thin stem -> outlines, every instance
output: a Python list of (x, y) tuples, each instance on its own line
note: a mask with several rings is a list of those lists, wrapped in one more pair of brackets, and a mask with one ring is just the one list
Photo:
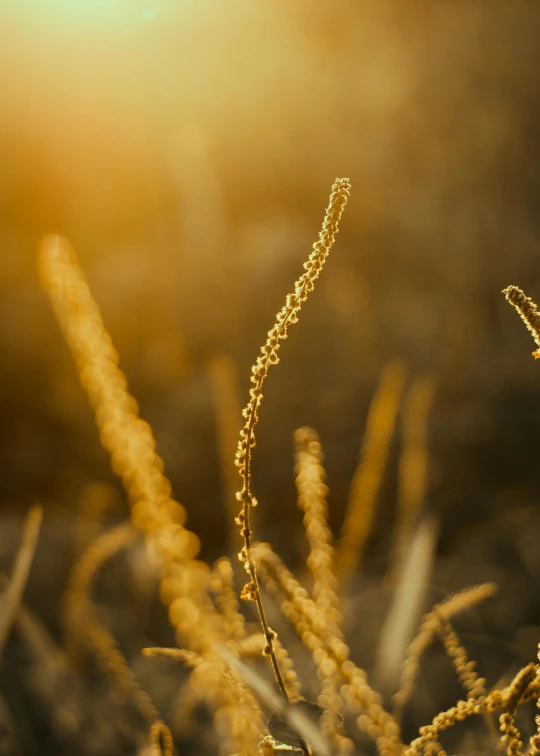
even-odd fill
[(26, 518), (21, 542), (16, 559), (10, 583), (4, 595), (3, 615), (0, 622), (0, 657), (8, 639), (19, 608), (28, 579), (34, 556), (40, 532), (43, 513), (42, 505), (36, 504), (30, 510)]
[(289, 699), (277, 659), (273, 642), (274, 638), (274, 634), (268, 624), (260, 591), (255, 563), (252, 555), (251, 540), (252, 535), (249, 523), (250, 513), (250, 506), (245, 506), (243, 510), (244, 514), (244, 542), (246, 550), (250, 577), (255, 588), (254, 595), (261, 624), (267, 645), (266, 651), (270, 659), (282, 697), (288, 703)]
[(250, 524), (250, 509), (258, 504), (251, 491), (251, 455), (255, 442), (255, 427), (258, 421), (258, 409), (262, 400), (262, 387), (270, 366), (280, 362), (277, 354), (281, 341), (287, 337), (288, 326), (296, 322), (298, 313), (307, 297), (314, 287), (314, 282), (319, 275), (334, 241), (340, 219), (349, 195), (350, 184), (348, 179), (336, 179), (333, 186), (322, 229), (309, 257), (304, 264), (304, 272), (294, 285), (294, 293), (287, 295), (285, 305), (279, 313), (256, 362), (252, 369), (250, 399), (242, 414), (247, 421), (240, 433), (236, 462), (242, 482), (242, 488), (237, 494), (237, 499), (242, 502), (242, 509), (236, 520), (241, 529), (244, 545), (239, 557), (250, 577), (250, 582), (242, 589), (241, 598), (255, 601), (266, 642), (265, 652), (270, 658), (283, 700), (288, 701), (284, 681), (278, 664), (273, 641), (275, 634), (268, 624), (261, 597), (255, 564), (252, 554), (252, 534)]

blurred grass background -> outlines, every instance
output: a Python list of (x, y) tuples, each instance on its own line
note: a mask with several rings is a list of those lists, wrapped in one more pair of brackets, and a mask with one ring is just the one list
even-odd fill
[[(309, 424), (321, 434), (329, 477), (331, 521), (336, 531), (343, 519), (347, 492), (362, 441), (368, 405), (383, 366), (391, 359), (403, 359), (411, 373), (431, 372), (438, 386), (430, 423), (430, 484), (426, 508), (440, 516), (439, 563), (434, 581), (446, 591), (482, 580), (498, 581), (503, 590), (495, 624), (505, 641), (534, 647), (527, 629), (538, 622), (540, 569), (537, 456), (540, 442), (540, 373), (530, 356), (533, 344), (499, 291), (513, 283), (540, 300), (540, 187), (537, 164), (540, 148), (540, 8), (524, 0), (340, 1), (157, 0), (124, 2), (89, 0), (25, 0), (0, 6), (0, 402), (1, 557), (7, 565), (17, 545), (17, 523), (31, 501), (45, 502), (45, 528), (36, 559), (42, 568), (29, 584), (28, 596), (54, 633), (58, 631), (59, 605), (74, 547), (76, 510), (90, 483), (108, 484), (114, 521), (126, 510), (65, 346), (36, 278), (36, 241), (46, 232), (64, 233), (75, 245), (144, 418), (152, 424), (169, 478), (209, 561), (225, 552), (228, 535), (227, 508), (219, 466), (210, 364), (217, 355), (230, 354), (237, 365), (243, 405), (252, 361), (314, 239), (334, 176), (350, 176), (354, 194), (327, 268), (283, 349), (282, 363), (266, 387), (254, 466), (259, 536), (272, 541), (293, 567), (302, 557), (301, 516), (295, 504), (292, 467), (292, 431)], [(399, 432), (364, 568), (377, 578), (388, 564)]]

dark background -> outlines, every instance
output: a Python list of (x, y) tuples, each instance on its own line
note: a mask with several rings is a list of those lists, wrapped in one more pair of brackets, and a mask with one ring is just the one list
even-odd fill
[[(77, 553), (76, 534), (89, 484), (102, 483), (111, 499), (104, 521), (111, 524), (127, 516), (127, 505), (109, 466), (68, 352), (37, 279), (36, 244), (44, 232), (68, 235), (78, 252), (144, 418), (151, 423), (175, 493), (189, 512), (189, 526), (200, 536), (205, 560), (225, 554), (229, 524), (216, 446), (215, 415), (209, 366), (218, 355), (231, 355), (238, 369), (241, 405), (246, 402), (250, 367), (318, 232), (333, 178), (347, 175), (354, 186), (334, 250), (266, 385), (254, 461), (254, 488), (259, 499), (258, 536), (270, 540), (293, 568), (301, 565), (305, 550), (293, 484), (292, 432), (302, 424), (318, 429), (326, 453), (332, 525), (338, 532), (363, 436), (368, 406), (383, 365), (393, 358), (405, 361), (410, 377), (428, 371), (438, 386), (430, 420), (430, 483), (425, 507), (440, 517), (439, 558), (433, 577), (437, 596), (482, 580), (498, 580), (502, 589), (485, 621), (485, 633), (502, 644), (490, 682), (521, 657), (534, 657), (540, 605), (540, 519), (538, 509), (540, 430), (540, 366), (529, 356), (535, 345), (499, 291), (513, 283), (540, 301), (540, 7), (525, 1), (424, 2), (219, 0), (131, 2), (31, 0), (0, 4), (0, 434), (1, 558), (7, 571), (17, 546), (21, 520), (31, 501), (45, 504), (45, 523), (27, 596), (55, 639), (58, 635), (67, 570)], [(366, 579), (377, 581), (386, 568), (392, 529), (399, 425), (365, 566)]]

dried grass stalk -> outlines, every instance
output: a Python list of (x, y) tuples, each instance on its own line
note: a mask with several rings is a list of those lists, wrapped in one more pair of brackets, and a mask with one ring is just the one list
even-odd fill
[[(223, 647), (218, 650), (221, 656), (226, 660), (230, 667), (242, 676), (250, 687), (257, 695), (271, 710), (279, 712), (284, 719), (296, 730), (306, 743), (310, 743), (315, 751), (322, 756), (331, 756), (330, 749), (324, 738), (312, 721), (294, 707), (275, 694), (266, 681), (262, 678), (251, 668), (233, 656), (227, 648)], [(302, 750), (307, 752), (307, 748)]]
[(152, 756), (173, 756), (174, 750), (174, 746), (172, 736), (169, 728), (161, 721), (157, 720), (150, 728), (149, 733), (150, 744), (152, 749)]
[(425, 594), (432, 572), (438, 533), (437, 522), (431, 518), (425, 518), (420, 524), (415, 533), (406, 557), (401, 567), (390, 607), (385, 617), (380, 633), (375, 658), (375, 667), (373, 676), (377, 689), (387, 696), (394, 694), (399, 685), (401, 668), (407, 655), (407, 650), (417, 628), (424, 604)]
[(157, 739), (163, 742), (163, 753), (167, 756), (173, 753), (172, 738), (169, 728), (164, 724), (148, 693), (139, 685), (125, 657), (111, 632), (99, 618), (91, 601), (91, 588), (93, 580), (106, 561), (133, 542), (138, 533), (130, 521), (121, 524), (97, 537), (87, 548), (77, 562), (72, 570), (66, 595), (64, 616), (67, 650), (72, 658), (77, 658), (77, 647), (82, 646), (94, 653), (101, 667), (133, 701), (139, 713), (148, 724), (150, 741), (155, 740), (155, 733), (160, 732), (162, 737)]
[[(337, 582), (334, 570), (334, 551), (332, 543), (332, 535), (328, 525), (326, 473), (323, 466), (323, 454), (319, 437), (313, 429), (305, 427), (297, 430), (294, 435), (295, 447), (297, 500), (300, 508), (304, 513), (303, 521), (309, 546), (307, 565), (313, 577), (312, 595), (321, 621), (327, 624), (327, 633), (336, 638), (342, 639), (342, 634), (340, 629), (341, 615), (337, 593)], [(327, 709), (321, 720), (321, 729), (325, 736), (342, 753), (354, 751), (354, 743), (339, 733), (339, 717), (335, 714), (343, 709), (343, 702), (339, 694), (339, 675), (336, 665), (336, 673), (332, 675), (323, 675), (321, 681), (321, 692), (317, 700), (318, 704)]]
[(502, 291), (509, 303), (513, 305), (533, 337), (536, 343), (539, 348), (532, 353), (535, 358), (540, 358), (540, 315), (536, 303), (530, 298), (518, 287), (514, 285), (511, 285)]
[(404, 399), (402, 418), (402, 450), (400, 455), (396, 522), (393, 534), (391, 574), (395, 574), (403, 563), (407, 549), (419, 520), (426, 493), (428, 473), (428, 419), (435, 392), (435, 382), (431, 376), (423, 376), (415, 380), (408, 390)]
[(459, 681), (467, 692), (467, 698), (477, 698), (486, 694), (486, 680), (478, 675), (475, 669), (476, 665), (475, 661), (469, 661), (467, 653), (464, 647), (461, 643), (457, 634), (448, 620), (443, 620), (440, 625), (439, 632), (447, 654), (451, 661), (456, 671)]
[(34, 556), (41, 527), (43, 512), (41, 505), (34, 505), (30, 510), (25, 520), (21, 542), (16, 558), (10, 582), (2, 597), (2, 613), (0, 617), (0, 657), (7, 641), (15, 620), (28, 579)]
[(466, 719), (471, 716), (501, 711), (513, 710), (519, 705), (539, 697), (540, 689), (540, 665), (531, 663), (517, 673), (513, 681), (504, 690), (494, 690), (483, 696), (460, 701), (454, 706), (447, 710), (436, 715), (431, 724), (420, 728), (420, 736), (414, 740), (406, 750), (404, 756), (417, 756), (423, 753), (437, 740), (439, 733)]
[(323, 465), (323, 454), (321, 444), (316, 432), (309, 428), (300, 428), (295, 432), (296, 484), (298, 495), (298, 505), (304, 513), (303, 521), (309, 546), (307, 565), (313, 577), (312, 595), (318, 610), (333, 631), (338, 628), (341, 618), (336, 590), (337, 584), (334, 572), (334, 552), (331, 532), (328, 525), (326, 497), (328, 490), (325, 480), (326, 474)]
[(368, 415), (364, 440), (361, 451), (359, 463), (353, 477), (346, 514), (336, 552), (336, 570), (338, 578), (342, 581), (348, 580), (359, 566), (372, 525), (377, 497), (383, 478), (391, 440), (405, 380), (405, 369), (401, 362), (391, 362), (384, 368), (379, 385), (371, 403)]
[[(146, 656), (161, 655), (185, 664), (193, 670), (190, 679), (190, 687), (198, 700), (204, 700), (215, 713), (216, 727), (223, 738), (223, 751), (227, 752), (239, 743), (243, 756), (252, 756), (253, 751), (248, 751), (248, 744), (252, 742), (254, 729), (257, 731), (257, 743), (263, 730), (263, 725), (259, 707), (252, 692), (242, 679), (244, 675), (239, 673), (237, 668), (230, 664), (229, 658), (237, 659), (233, 653), (220, 646), (214, 649), (214, 653), (201, 655), (185, 649), (169, 648), (147, 648), (142, 650)], [(235, 695), (230, 695), (233, 690)]]
[(308, 259), (304, 264), (304, 273), (294, 284), (294, 292), (287, 295), (285, 304), (279, 313), (255, 364), (252, 368), (250, 398), (243, 412), (245, 423), (240, 433), (236, 459), (242, 486), (236, 497), (242, 503), (242, 509), (237, 518), (244, 544), (240, 557), (249, 576), (249, 581), (242, 591), (241, 597), (256, 602), (261, 624), (267, 643), (267, 651), (283, 698), (287, 700), (286, 688), (277, 661), (273, 645), (274, 633), (268, 625), (259, 589), (256, 568), (251, 549), (252, 534), (250, 520), (251, 511), (257, 502), (251, 491), (251, 460), (252, 450), (255, 445), (255, 428), (259, 418), (258, 411), (263, 397), (262, 388), (270, 367), (279, 363), (278, 352), (281, 341), (286, 338), (289, 326), (297, 322), (300, 310), (314, 286), (334, 242), (341, 216), (349, 196), (350, 184), (347, 178), (334, 181), (321, 232)]
[[(530, 738), (530, 751), (531, 755), (540, 753), (540, 714), (535, 715), (535, 722), (537, 730), (535, 734)], [(536, 705), (537, 709), (540, 709), (540, 694), (538, 698), (537, 696)], [(540, 645), (539, 643), (537, 657), (540, 662)]]
[(221, 558), (214, 564), (210, 586), (211, 591), (216, 595), (215, 602), (223, 618), (225, 635), (235, 647), (247, 636), (244, 617), (239, 610), (239, 604), (236, 592), (234, 588), (234, 580), (232, 564), (228, 558)]
[[(502, 291), (509, 303), (513, 305), (533, 337), (536, 343), (539, 348), (532, 353), (534, 358), (540, 358), (540, 313), (536, 304), (531, 298), (527, 297), (523, 291), (515, 285), (511, 285)], [(540, 715), (536, 715), (535, 720), (537, 727), (537, 733), (530, 738), (530, 754), (536, 754), (540, 753)], [(518, 740), (509, 733), (509, 743), (508, 748), (510, 749), (512, 743)], [(512, 722), (510, 721), (507, 726), (508, 732), (512, 734)], [(537, 708), (540, 708), (540, 697), (537, 700)], [(540, 661), (540, 643), (539, 645), (538, 657)]]
[(132, 523), (128, 520), (105, 532), (92, 541), (77, 561), (71, 571), (68, 582), (68, 586), (64, 600), (64, 643), (68, 654), (73, 661), (77, 660), (77, 646), (86, 645), (87, 627), (87, 615), (91, 605), (91, 592), (92, 584), (98, 572), (108, 560), (120, 551), (126, 548), (134, 541), (138, 534)]
[[(138, 417), (138, 406), (128, 390), (126, 380), (118, 365), (118, 357), (72, 246), (58, 235), (44, 238), (39, 249), (39, 264), (41, 281), (75, 360), (80, 380), (93, 408), (103, 446), (110, 452), (112, 467), (121, 478), (130, 498), (132, 522), (144, 533), (149, 556), (158, 562), (161, 572), (160, 590), (162, 598), (169, 606), (169, 617), (179, 636), (190, 648), (211, 654), (213, 646), (224, 641), (221, 617), (213, 605), (209, 595), (210, 567), (195, 558), (200, 548), (198, 536), (184, 527), (187, 511), (171, 497), (171, 485), (163, 473), (163, 463), (155, 450), (155, 443), (150, 426)], [(225, 718), (231, 725), (231, 747), (243, 754), (251, 754), (258, 744), (262, 723), (256, 703), (244, 709), (240, 679), (225, 673), (226, 667), (220, 658), (214, 660), (223, 673), (213, 683), (220, 687), (220, 700), (230, 707), (236, 702), (237, 716), (242, 718), (244, 726), (239, 728), (231, 718)]]
[(340, 682), (339, 695), (350, 711), (358, 713), (357, 724), (360, 729), (374, 739), (380, 754), (398, 754), (402, 748), (399, 726), (393, 717), (383, 708), (381, 696), (368, 683), (366, 673), (349, 660), (349, 649), (344, 640), (329, 633), (327, 625), (321, 621), (315, 602), (309, 598), (306, 591), (283, 564), (279, 558), (267, 544), (257, 544), (253, 549), (266, 588), (276, 599), (284, 616), (290, 621), (304, 644), (312, 653), (320, 680), (339, 678)]
[(408, 649), (408, 656), (403, 666), (399, 692), (393, 697), (394, 707), (394, 713), (398, 718), (412, 693), (418, 671), (421, 656), (430, 645), (445, 623), (449, 622), (450, 618), (472, 607), (494, 595), (497, 589), (496, 585), (492, 583), (487, 583), (467, 588), (447, 598), (432, 608), (423, 618), (419, 631)]

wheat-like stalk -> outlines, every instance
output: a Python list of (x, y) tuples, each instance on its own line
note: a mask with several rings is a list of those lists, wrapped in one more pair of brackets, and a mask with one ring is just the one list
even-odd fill
[(71, 571), (68, 581), (68, 586), (64, 599), (64, 612), (63, 616), (65, 636), (64, 641), (68, 654), (74, 661), (77, 657), (77, 648), (81, 643), (85, 646), (88, 630), (86, 620), (88, 609), (91, 605), (91, 587), (97, 573), (110, 558), (131, 544), (137, 536), (137, 531), (129, 520), (105, 532), (92, 541), (78, 559)]
[(294, 433), (296, 463), (295, 467), (298, 498), (298, 505), (304, 513), (303, 521), (310, 550), (306, 563), (313, 577), (313, 598), (321, 615), (333, 630), (338, 628), (341, 617), (339, 609), (339, 602), (336, 591), (337, 583), (334, 572), (334, 552), (331, 532), (328, 525), (326, 497), (328, 490), (325, 480), (326, 474), (323, 465), (323, 454), (321, 444), (316, 432), (310, 428), (300, 428)]
[(431, 609), (423, 618), (418, 633), (409, 647), (407, 657), (402, 670), (400, 688), (393, 698), (395, 715), (399, 716), (410, 697), (414, 688), (421, 656), (430, 645), (445, 623), (449, 622), (450, 618), (472, 607), (494, 595), (497, 589), (496, 585), (492, 583), (487, 583), (463, 589), (459, 592), (448, 597)]
[[(195, 558), (200, 549), (199, 538), (184, 526), (187, 511), (171, 496), (171, 486), (163, 472), (163, 462), (156, 452), (154, 439), (150, 426), (138, 417), (137, 403), (128, 390), (126, 379), (119, 367), (117, 354), (73, 249), (68, 241), (56, 235), (44, 239), (40, 245), (38, 258), (41, 281), (75, 360), (80, 381), (89, 398), (100, 433), (101, 442), (110, 454), (113, 469), (121, 478), (131, 503), (131, 520), (143, 532), (150, 557), (157, 560), (161, 570), (160, 593), (169, 610), (169, 618), (180, 639), (193, 649), (214, 657), (216, 666), (224, 673), (213, 681), (219, 687), (222, 708), (230, 709), (236, 701), (237, 715), (225, 718), (224, 724), (230, 725), (235, 749), (244, 754), (251, 754), (259, 739), (262, 726), (261, 714), (254, 699), (250, 699), (240, 678), (228, 673), (226, 665), (212, 650), (215, 646), (224, 642), (222, 621), (209, 596), (210, 567)], [(236, 726), (239, 716), (244, 723), (242, 727)]]
[[(540, 358), (540, 313), (535, 302), (529, 297), (518, 287), (514, 285), (511, 285), (502, 291), (509, 303), (513, 305), (533, 337), (538, 347), (532, 354), (536, 358)], [(508, 754), (511, 756), (511, 750), (518, 751), (522, 744), (519, 742), (519, 738), (512, 736), (514, 724), (509, 713), (510, 720), (508, 723), (501, 721), (501, 725), (506, 724), (508, 732)], [(530, 754), (540, 754), (540, 715), (536, 715), (535, 720), (537, 727), (537, 731), (530, 739)], [(536, 704), (540, 709), (540, 697), (538, 696)], [(538, 657), (540, 661), (540, 643), (538, 649)]]
[[(327, 632), (337, 638), (342, 639), (342, 634), (340, 629), (341, 615), (338, 596), (336, 592), (337, 582), (334, 571), (334, 551), (332, 543), (332, 535), (328, 525), (326, 472), (323, 466), (323, 453), (319, 437), (313, 429), (305, 427), (297, 429), (294, 435), (296, 484), (298, 495), (298, 505), (304, 513), (303, 521), (310, 551), (307, 560), (307, 565), (313, 577), (312, 595), (321, 621), (327, 624)], [(336, 667), (336, 674), (323, 676), (321, 680), (321, 692), (318, 698), (318, 703), (327, 709), (322, 718), (321, 725), (322, 732), (329, 741), (334, 743), (341, 753), (350, 752), (355, 748), (353, 742), (339, 734), (337, 713), (343, 708), (343, 702), (339, 695), (339, 675)]]
[(21, 542), (16, 556), (10, 581), (2, 597), (2, 612), (0, 618), (0, 659), (16, 618), (22, 599), (34, 558), (37, 542), (40, 534), (43, 515), (43, 509), (40, 504), (36, 504), (30, 508), (25, 520)]
[[(264, 655), (266, 643), (263, 633), (248, 636), (243, 615), (239, 611), (239, 606), (233, 582), (233, 570), (230, 561), (226, 558), (222, 558), (215, 563), (210, 588), (216, 595), (215, 602), (223, 617), (225, 633), (228, 639), (228, 645), (232, 647), (242, 656)], [(275, 650), (280, 669), (284, 671), (284, 681), (288, 696), (292, 701), (300, 698), (301, 690), (299, 680), (294, 668), (294, 664), (287, 651), (276, 636), (274, 642)]]
[(246, 638), (247, 634), (244, 617), (239, 610), (239, 604), (234, 586), (233, 569), (229, 558), (221, 558), (214, 564), (210, 586), (210, 590), (215, 594), (215, 602), (223, 618), (225, 634), (228, 640), (236, 646)]
[(174, 748), (173, 739), (169, 728), (161, 721), (157, 719), (151, 726), (149, 730), (149, 736), (151, 748), (152, 748), (153, 756), (173, 756)]
[(186, 510), (171, 497), (171, 485), (163, 473), (163, 462), (155, 451), (155, 443), (150, 426), (138, 417), (138, 405), (128, 390), (126, 379), (118, 365), (118, 356), (73, 249), (66, 240), (58, 236), (44, 238), (40, 246), (38, 262), (42, 285), (49, 297), (54, 311), (75, 360), (80, 380), (94, 410), (102, 444), (110, 453), (113, 470), (121, 477), (132, 503), (132, 518), (137, 526), (145, 532), (151, 548), (166, 562), (179, 556), (191, 561), (200, 549), (198, 537), (183, 527), (186, 517)]
[(459, 680), (467, 692), (467, 698), (476, 698), (486, 694), (486, 680), (478, 675), (475, 669), (476, 665), (475, 661), (469, 661), (467, 653), (452, 625), (448, 620), (442, 620), (439, 630), (439, 634), (443, 642), (445, 650), (455, 669)]
[[(540, 753), (540, 714), (536, 714), (535, 719), (536, 728), (536, 732), (531, 736), (530, 741), (530, 752), (531, 756), (535, 756)], [(537, 709), (540, 709), (540, 694), (536, 701), (536, 705)], [(537, 654), (537, 658), (540, 663), (540, 645), (539, 643)]]
[(530, 298), (518, 287), (514, 285), (511, 285), (502, 291), (508, 302), (514, 306), (528, 329), (532, 335), (536, 343), (539, 348), (532, 353), (535, 358), (540, 358), (540, 315), (536, 303)]
[(193, 670), (190, 679), (190, 685), (197, 698), (206, 700), (210, 707), (214, 709), (217, 729), (224, 734), (230, 733), (229, 737), (225, 737), (223, 744), (224, 754), (240, 743), (242, 756), (251, 756), (256, 748), (253, 744), (253, 737), (256, 732), (257, 743), (263, 730), (260, 709), (252, 692), (243, 681), (239, 683), (239, 675), (226, 664), (223, 664), (219, 655), (199, 654), (185, 648), (143, 648), (143, 654), (147, 656), (160, 655), (184, 664)]
[[(253, 548), (265, 587), (276, 599), (284, 616), (290, 621), (304, 644), (311, 652), (316, 665), (319, 678), (324, 685), (325, 680), (339, 680), (339, 698), (338, 711), (345, 703), (349, 710), (357, 714), (357, 724), (360, 730), (366, 733), (375, 740), (379, 753), (384, 755), (400, 753), (402, 748), (399, 726), (393, 717), (384, 708), (381, 695), (369, 685), (365, 671), (357, 667), (350, 659), (349, 648), (343, 639), (328, 632), (328, 626), (320, 617), (315, 603), (282, 562), (268, 544), (256, 544)], [(350, 750), (348, 739), (342, 739), (340, 745), (345, 751)]]
[(172, 739), (169, 728), (162, 722), (160, 716), (149, 695), (138, 683), (115, 639), (110, 631), (98, 616), (91, 600), (91, 587), (97, 573), (110, 558), (130, 545), (138, 534), (130, 521), (122, 523), (110, 530), (103, 533), (93, 540), (77, 561), (72, 569), (66, 594), (64, 618), (66, 648), (72, 659), (76, 658), (77, 647), (82, 646), (94, 653), (100, 666), (133, 701), (140, 714), (146, 721), (149, 727), (149, 735), (151, 743), (155, 743), (156, 733), (160, 733), (158, 740), (164, 747), (157, 752), (168, 756), (173, 754)]
[(399, 461), (399, 473), (396, 521), (392, 537), (392, 555), (389, 576), (393, 576), (403, 563), (405, 553), (419, 519), (424, 501), (428, 476), (428, 418), (435, 391), (435, 382), (431, 376), (422, 376), (413, 381), (404, 398), (402, 420), (402, 448)]
[(256, 568), (251, 551), (252, 532), (250, 522), (251, 509), (257, 502), (251, 491), (251, 460), (252, 450), (255, 445), (255, 428), (259, 419), (258, 412), (263, 397), (262, 388), (270, 367), (279, 363), (278, 353), (280, 342), (286, 338), (289, 326), (297, 322), (300, 309), (312, 290), (334, 242), (340, 219), (349, 196), (350, 184), (348, 179), (342, 178), (334, 181), (321, 232), (308, 259), (304, 264), (304, 272), (294, 285), (294, 292), (287, 295), (285, 304), (278, 314), (252, 370), (250, 396), (248, 403), (242, 413), (246, 421), (240, 433), (236, 459), (242, 486), (236, 497), (243, 505), (237, 518), (244, 544), (241, 557), (250, 579), (242, 591), (241, 597), (256, 602), (261, 623), (267, 642), (267, 649), (282, 696), (287, 700), (287, 693), (275, 654), (273, 644), (274, 634), (268, 625), (258, 585)]
[(535, 678), (539, 667), (533, 663), (529, 663), (518, 672), (506, 691), (503, 706), (504, 710), (499, 717), (500, 727), (502, 735), (501, 740), (506, 744), (507, 752), (507, 756), (520, 756), (523, 743), (521, 739), (521, 735), (515, 723), (515, 715), (518, 705), (524, 698), (527, 689)]
[(397, 414), (405, 380), (404, 366), (399, 362), (392, 362), (385, 366), (379, 385), (370, 405), (363, 444), (358, 465), (353, 477), (345, 518), (336, 550), (336, 570), (339, 580), (344, 581), (350, 578), (361, 561), (366, 542), (370, 532), (374, 515), (377, 496), (382, 482)]
[(405, 752), (405, 756), (417, 756), (425, 751), (429, 744), (436, 740), (440, 732), (471, 716), (507, 710), (513, 710), (519, 705), (538, 697), (540, 690), (540, 677), (539, 673), (540, 665), (531, 663), (517, 673), (513, 681), (504, 690), (494, 690), (483, 696), (460, 701), (454, 706), (447, 710), (436, 715), (430, 724), (420, 728), (419, 737), (413, 741)]
[(137, 709), (149, 726), (161, 720), (160, 716), (149, 695), (138, 683), (123, 653), (120, 649), (116, 640), (105, 624), (99, 619), (93, 606), (89, 605), (85, 613), (84, 637), (82, 639), (90, 650), (94, 652), (100, 666), (106, 674), (110, 675), (115, 682), (124, 692), (127, 696), (133, 700)]

